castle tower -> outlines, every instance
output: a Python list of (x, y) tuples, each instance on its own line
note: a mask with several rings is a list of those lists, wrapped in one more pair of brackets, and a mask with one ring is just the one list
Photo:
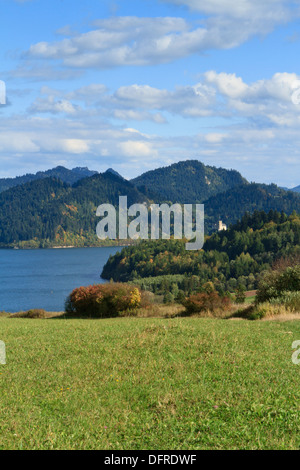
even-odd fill
[(222, 231), (225, 230), (226, 232), (227, 228), (227, 225), (222, 222), (222, 220), (219, 221), (219, 226), (218, 231)]

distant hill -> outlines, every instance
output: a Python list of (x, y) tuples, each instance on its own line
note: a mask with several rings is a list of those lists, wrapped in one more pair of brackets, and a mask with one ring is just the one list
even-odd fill
[(133, 184), (108, 172), (108, 173), (94, 175), (80, 180), (71, 187), (57, 178), (45, 178), (34, 181), (6, 190), (0, 194), (0, 246), (18, 246), (24, 242), (30, 242), (29, 246), (37, 247), (42, 246), (65, 245), (87, 246), (99, 243), (96, 234), (96, 226), (99, 220), (96, 216), (96, 210), (99, 204), (108, 203), (118, 207), (119, 195), (127, 195), (129, 204), (147, 202), (145, 196), (139, 192)]
[(234, 223), (243, 216), (245, 212), (253, 213), (255, 211), (263, 211), (268, 212), (271, 210), (282, 211), (289, 215), (295, 210), (298, 213), (300, 213), (300, 195), (290, 191), (286, 191), (273, 184), (268, 185), (252, 183), (247, 185), (242, 185), (231, 189), (223, 193), (213, 196), (204, 202), (206, 218), (206, 226), (209, 232), (216, 229), (218, 220), (222, 220), (227, 225)]
[(105, 173), (111, 173), (116, 176), (117, 176), (122, 179), (126, 179), (122, 177), (124, 176), (122, 176), (116, 171), (112, 168), (108, 168), (110, 169), (107, 169)]
[(240, 173), (234, 170), (229, 170), (208, 166), (196, 160), (190, 160), (177, 163), (170, 166), (161, 168), (147, 172), (132, 180), (132, 183), (136, 185), (138, 189), (154, 199), (158, 202), (169, 201), (183, 203), (200, 203), (212, 196), (226, 191), (242, 184), (247, 184), (247, 180), (242, 177)]
[(141, 241), (138, 246), (126, 247), (108, 259), (102, 271), (102, 277), (107, 280), (112, 279), (118, 282), (137, 281), (140, 285), (157, 292), (158, 288), (167, 292), (178, 293), (178, 288), (183, 290), (187, 293), (200, 287), (207, 282), (212, 282), (217, 289), (222, 292), (229, 291), (234, 292), (240, 284), (247, 290), (256, 289), (258, 281), (263, 271), (270, 268), (274, 261), (282, 257), (299, 256), (300, 230), (300, 215), (295, 214), (289, 215), (272, 210), (267, 214), (263, 211), (255, 211), (253, 215), (247, 214), (227, 231), (215, 233), (207, 239), (202, 250), (190, 251), (185, 250), (185, 240), (171, 240)]
[(294, 188), (281, 187), (281, 189), (285, 190), (285, 191), (300, 192), (300, 185)]
[(71, 170), (68, 169), (62, 166), (57, 166), (56, 168), (50, 169), (46, 171), (41, 171), (34, 174), (26, 174), (26, 175), (13, 178), (4, 178), (0, 179), (0, 193), (8, 189), (33, 181), (45, 178), (51, 177), (60, 179), (63, 182), (72, 185), (82, 178), (90, 177), (97, 173), (96, 171), (92, 171), (85, 167), (77, 167)]
[(237, 222), (230, 227), (228, 231), (222, 231), (214, 234), (206, 240), (204, 247), (205, 251), (214, 250), (227, 253), (231, 259), (244, 253), (248, 253), (254, 257), (262, 255), (266, 258), (266, 254), (272, 252), (274, 255), (273, 260), (277, 257), (284, 256), (289, 252), (299, 253), (300, 235), (300, 215), (295, 213), (288, 217), (282, 212), (272, 210), (267, 214), (263, 211), (254, 211), (254, 214), (247, 213)]

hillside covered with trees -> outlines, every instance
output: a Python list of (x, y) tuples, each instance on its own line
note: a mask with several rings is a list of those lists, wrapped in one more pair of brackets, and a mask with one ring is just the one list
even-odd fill
[[(219, 219), (228, 225), (235, 223), (247, 212), (276, 210), (290, 215), (294, 210), (300, 214), (300, 194), (278, 188), (276, 185), (250, 184), (236, 171), (230, 171), (220, 168), (208, 167), (197, 161), (187, 161), (149, 172), (131, 182), (124, 179), (111, 168), (104, 173), (85, 177), (87, 169), (83, 168), (68, 170), (60, 166), (41, 175), (37, 173), (32, 181), (17, 185), (0, 193), (0, 247), (30, 247), (34, 248), (53, 246), (94, 246), (112, 243), (99, 241), (96, 235), (96, 227), (99, 220), (96, 216), (96, 209), (100, 204), (109, 203), (118, 208), (119, 196), (128, 196), (128, 207), (134, 203), (160, 203), (166, 200), (170, 203), (205, 203), (205, 226), (206, 234), (211, 234), (217, 230)], [(16, 177), (14, 184), (20, 180)], [(33, 175), (25, 175), (25, 179)]]
[(251, 214), (255, 211), (261, 211), (268, 212), (272, 210), (291, 214), (294, 210), (300, 214), (300, 195), (289, 191), (285, 191), (274, 184), (269, 185), (252, 183), (251, 184), (238, 186), (231, 189), (223, 193), (213, 196), (204, 202), (206, 219), (206, 228), (208, 233), (216, 228), (216, 221), (221, 220), (228, 225), (233, 224), (242, 217), (247, 211)]
[(39, 247), (57, 245), (67, 245), (86, 246), (100, 244), (96, 234), (96, 227), (99, 220), (96, 216), (96, 210), (99, 205), (105, 203), (110, 203), (117, 207), (120, 195), (127, 195), (129, 204), (144, 202), (146, 198), (130, 183), (109, 172), (80, 180), (71, 187), (57, 179), (48, 178), (31, 182), (8, 190), (0, 194), (0, 246), (18, 245), (23, 242), (31, 242), (26, 246)]
[(252, 215), (246, 214), (241, 221), (234, 225), (226, 232), (216, 233), (207, 239), (202, 251), (186, 251), (184, 241), (178, 240), (142, 241), (138, 246), (127, 247), (115, 255), (110, 257), (103, 269), (102, 278), (125, 282), (130, 281), (136, 282), (146, 289), (156, 291), (163, 289), (167, 292), (191, 291), (207, 282), (211, 282), (217, 290), (235, 292), (239, 287), (249, 290), (256, 289), (262, 273), (270, 268), (277, 259), (287, 257), (298, 256), (300, 252), (300, 216), (295, 213), (289, 216), (275, 211), (271, 211), (267, 214), (263, 212), (256, 212)]
[(190, 203), (201, 203), (213, 195), (224, 192), (236, 186), (248, 183), (237, 171), (207, 166), (196, 160), (188, 160), (154, 170), (147, 172), (131, 181), (142, 191), (145, 191), (156, 198), (157, 202), (169, 202), (185, 204)]

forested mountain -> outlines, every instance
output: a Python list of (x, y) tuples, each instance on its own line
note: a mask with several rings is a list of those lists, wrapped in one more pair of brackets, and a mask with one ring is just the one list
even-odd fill
[(296, 246), (299, 251), (300, 241), (300, 217), (295, 212), (289, 217), (283, 212), (279, 213), (278, 211), (271, 210), (268, 214), (263, 211), (256, 211), (252, 214), (248, 213), (244, 214), (240, 221), (230, 226), (229, 231), (222, 231), (214, 234), (206, 240), (203, 249), (207, 251), (214, 250), (225, 252), (232, 259), (244, 253), (248, 253), (252, 256), (266, 255), (268, 253), (273, 253), (277, 256), (282, 256), (293, 250)]
[(271, 210), (282, 211), (290, 215), (294, 210), (300, 214), (300, 196), (296, 193), (290, 191), (286, 191), (273, 184), (267, 185), (252, 183), (239, 186), (220, 194), (213, 196), (204, 202), (206, 218), (207, 228), (209, 232), (215, 229), (217, 221), (221, 220), (228, 225), (234, 223), (243, 216), (245, 212), (253, 213), (255, 211), (263, 211), (268, 212)]
[(267, 214), (263, 212), (256, 212), (251, 216), (247, 213), (238, 224), (232, 226), (228, 231), (216, 233), (206, 240), (203, 250), (197, 251), (186, 251), (184, 240), (141, 241), (137, 247), (126, 247), (119, 253), (110, 257), (103, 269), (102, 277), (116, 281), (135, 281), (146, 288), (151, 290), (152, 285), (161, 290), (160, 283), (175, 291), (185, 286), (189, 289), (202, 285), (207, 282), (212, 282), (219, 291), (226, 290), (235, 291), (239, 285), (247, 289), (255, 289), (262, 272), (269, 269), (274, 262), (282, 257), (300, 256), (300, 216), (295, 213), (289, 216), (275, 211), (271, 211)]
[(63, 208), (63, 200), (68, 194), (71, 188), (57, 179), (47, 178), (24, 184), (0, 193), (0, 244), (7, 245), (14, 242), (29, 240), (36, 238), (40, 240), (47, 238), (54, 238), (55, 228), (61, 223)]
[(183, 204), (188, 203), (200, 203), (212, 196), (223, 192), (242, 184), (247, 184), (247, 182), (237, 171), (207, 166), (196, 160), (190, 160), (177, 163), (170, 166), (161, 168), (147, 172), (131, 181), (142, 191), (156, 199), (157, 202), (178, 202)]
[(92, 171), (85, 167), (77, 167), (71, 170), (68, 169), (62, 166), (57, 167), (46, 171), (41, 171), (34, 174), (26, 174), (26, 175), (13, 178), (0, 178), (0, 193), (8, 189), (33, 181), (45, 178), (53, 177), (59, 179), (63, 182), (71, 185), (83, 178), (92, 176), (98, 172)]
[(30, 241), (33, 246), (45, 246), (53, 244), (73, 244), (81, 246), (86, 244), (99, 242), (96, 236), (96, 226), (99, 220), (96, 216), (96, 209), (100, 204), (110, 203), (118, 207), (120, 195), (127, 195), (129, 205), (145, 201), (145, 196), (138, 191), (131, 183), (111, 173), (104, 173), (80, 180), (71, 187), (57, 179), (49, 178), (34, 181), (5, 191), (0, 194), (0, 246), (18, 245), (19, 242)]
[(298, 193), (300, 192), (300, 185), (294, 188), (281, 187), (281, 189), (285, 190), (286, 191), (290, 191)]
[[(204, 201), (205, 209), (205, 222), (206, 234), (217, 230), (218, 221), (221, 220), (228, 225), (234, 223), (247, 212), (252, 213), (258, 210), (268, 211), (273, 210), (282, 211), (289, 215), (295, 210), (300, 213), (300, 194), (283, 190), (274, 185), (249, 184), (236, 172), (206, 167), (199, 162), (184, 162), (151, 172), (151, 178), (158, 174), (156, 189), (160, 195), (155, 195), (152, 188), (137, 186), (121, 177), (118, 173), (110, 169), (104, 173), (83, 178), (87, 169), (66, 170), (62, 166), (50, 171), (56, 174), (55, 178), (44, 177), (9, 189), (0, 193), (0, 246), (34, 246), (73, 245), (78, 246), (99, 244), (96, 234), (96, 225), (99, 220), (96, 216), (96, 208), (102, 203), (110, 203), (117, 207), (119, 202), (119, 196), (127, 196), (129, 206), (135, 203), (159, 203), (173, 194), (174, 199), (168, 202), (183, 201), (193, 203), (201, 201), (205, 192), (214, 191), (221, 191), (221, 187), (229, 189), (209, 197)], [(70, 186), (72, 178), (78, 180)], [(198, 183), (205, 180), (205, 185)], [(175, 196), (178, 188), (178, 197)]]
[(124, 179), (122, 175), (121, 175), (116, 171), (112, 168), (108, 168), (110, 169), (107, 169), (105, 173), (110, 173), (115, 174), (113, 175), (120, 177), (118, 178)]

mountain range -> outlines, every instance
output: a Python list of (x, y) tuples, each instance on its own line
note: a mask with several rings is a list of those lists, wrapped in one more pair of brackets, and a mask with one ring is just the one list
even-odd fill
[[(128, 195), (128, 205), (141, 202), (152, 203), (204, 203), (206, 218), (206, 232), (210, 233), (216, 230), (219, 219), (229, 225), (236, 222), (246, 212), (277, 210), (289, 214), (295, 211), (300, 213), (300, 194), (282, 189), (276, 186), (250, 183), (236, 171), (207, 166), (193, 159), (148, 172), (130, 181), (126, 180), (113, 169), (109, 169), (103, 174), (83, 168), (76, 168), (69, 170), (63, 167), (57, 167), (51, 170), (13, 179), (0, 179), (0, 234), (0, 247), (89, 246), (104, 244), (97, 239), (95, 231), (99, 220), (96, 216), (96, 209), (100, 204), (109, 203), (118, 206), (119, 196)], [(6, 190), (3, 181), (13, 186)]]
[(0, 193), (8, 189), (30, 182), (42, 179), (51, 177), (60, 179), (61, 181), (71, 185), (84, 178), (92, 176), (99, 172), (92, 171), (85, 167), (77, 167), (71, 170), (68, 169), (62, 166), (58, 166), (50, 170), (44, 171), (40, 171), (34, 174), (28, 174), (21, 176), (13, 178), (0, 178)]
[(147, 172), (130, 181), (143, 192), (145, 189), (159, 202), (163, 202), (167, 201), (175, 203), (202, 203), (210, 197), (238, 186), (248, 183), (246, 179), (242, 177), (240, 173), (234, 170), (226, 170), (222, 168), (207, 166), (196, 160), (190, 160), (177, 163), (170, 166), (161, 168)]

